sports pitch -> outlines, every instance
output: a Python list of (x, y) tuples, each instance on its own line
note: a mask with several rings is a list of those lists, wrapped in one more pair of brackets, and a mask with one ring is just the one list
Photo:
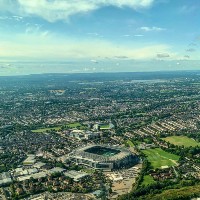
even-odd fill
[(199, 145), (200, 147), (200, 143), (199, 143), (196, 141), (192, 139), (187, 137), (188, 136), (172, 136), (168, 137), (162, 139), (172, 144), (179, 146), (190, 147), (190, 146), (194, 147)]
[(179, 156), (169, 153), (159, 148), (154, 148), (156, 149), (151, 149), (143, 150), (142, 152), (146, 155), (148, 160), (151, 164), (154, 169), (158, 168), (167, 167), (165, 166), (169, 167), (177, 165), (177, 161), (179, 160)]

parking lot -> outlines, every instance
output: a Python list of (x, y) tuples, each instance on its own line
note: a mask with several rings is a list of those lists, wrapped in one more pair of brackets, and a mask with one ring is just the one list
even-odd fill
[(112, 192), (111, 199), (115, 199), (116, 198), (120, 195), (122, 195), (131, 191), (133, 183), (134, 185), (136, 178), (139, 174), (142, 167), (142, 164), (138, 164), (133, 167), (128, 169), (124, 169), (113, 172), (112, 172), (107, 173), (107, 175), (112, 181)]

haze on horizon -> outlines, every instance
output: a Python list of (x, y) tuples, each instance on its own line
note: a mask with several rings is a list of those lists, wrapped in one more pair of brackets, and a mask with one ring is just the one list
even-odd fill
[(200, 69), (200, 54), (199, 50), (200, 40), (200, 29), (199, 25), (200, 13), (200, 0), (99, 0), (0, 0), (0, 75), (16, 75), (38, 73), (64, 73), (87, 72), (110, 72), (133, 71), (151, 71), (174, 70), (196, 70)]

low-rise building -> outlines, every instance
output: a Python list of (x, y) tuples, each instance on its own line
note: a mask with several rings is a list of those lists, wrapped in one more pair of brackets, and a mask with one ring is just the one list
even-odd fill
[(64, 175), (71, 178), (75, 181), (79, 181), (84, 178), (90, 175), (84, 172), (83, 172), (72, 170), (69, 171), (65, 172)]
[(36, 156), (31, 154), (26, 156), (28, 156), (28, 158), (24, 160), (23, 165), (28, 166), (32, 165), (36, 162), (35, 157)]
[(3, 185), (5, 185), (13, 182), (11, 176), (9, 172), (4, 172), (0, 174), (0, 186)]

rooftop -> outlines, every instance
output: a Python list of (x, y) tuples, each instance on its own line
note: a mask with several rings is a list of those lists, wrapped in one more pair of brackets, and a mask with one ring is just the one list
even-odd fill
[(71, 171), (68, 171), (64, 173), (65, 175), (66, 176), (71, 178), (75, 180), (76, 181), (77, 181), (86, 176), (88, 176), (88, 174), (83, 172), (73, 170), (69, 170)]

